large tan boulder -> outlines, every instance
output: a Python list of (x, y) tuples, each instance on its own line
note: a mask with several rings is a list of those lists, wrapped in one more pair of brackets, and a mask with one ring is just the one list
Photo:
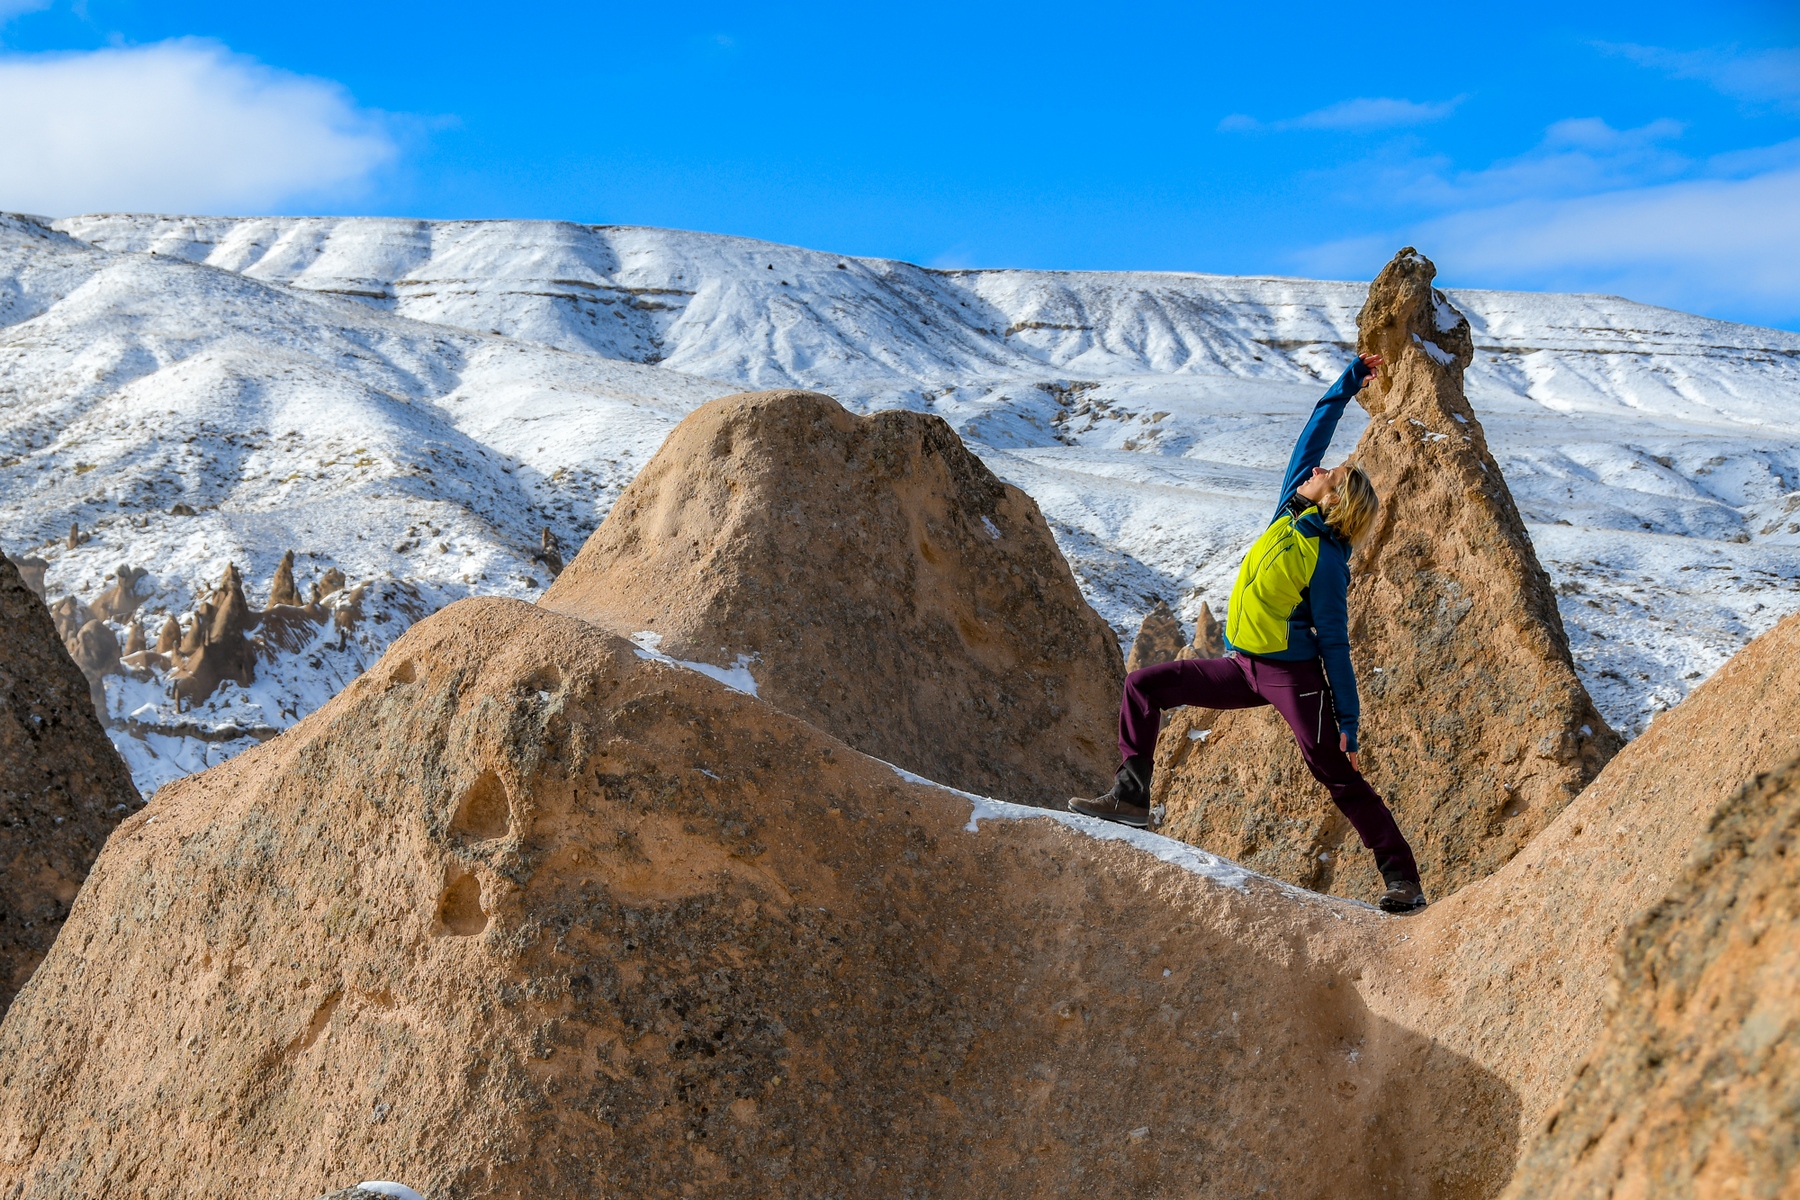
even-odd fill
[(1716, 811), (1671, 895), (1628, 929), (1609, 983), (1612, 1008), (1603, 1037), (1548, 1120), (1507, 1194), (1517, 1200), (1586, 1197), (1778, 1197), (1800, 1195), (1800, 879), (1800, 760), (1753, 781)]
[(681, 423), (542, 598), (544, 606), (603, 624), (619, 634), (653, 633), (674, 659), (749, 669), (760, 697), (870, 754), (953, 786), (1022, 802), (1056, 804), (1109, 778), (1117, 766), (1115, 721), (1124, 665), (1112, 632), (1086, 602), (1032, 499), (994, 476), (940, 418), (895, 410), (858, 418), (823, 394), (785, 391), (735, 395), (702, 406)]
[[(1389, 801), (1421, 864), (1428, 893), (1440, 896), (1490, 874), (1509, 861), (1591, 781), (1622, 743), (1595, 708), (1575, 672), (1552, 590), (1462, 386), (1473, 345), (1467, 322), (1432, 285), (1434, 265), (1408, 247), (1382, 270), (1359, 317), (1359, 351), (1383, 354), (1389, 365), (1359, 397), (1372, 418), (1352, 457), (1370, 474), (1383, 500), (1380, 516), (1352, 560), (1351, 636), (1363, 710), (1361, 733), (1363, 771)], [(1169, 806), (1166, 831), (1305, 887), (1361, 897), (1380, 886), (1371, 858), (1303, 765), (1288, 729), (1271, 708), (1222, 713), (1189, 710), (1177, 716), (1159, 748), (1158, 798)]]
[(205, 773), (166, 786), (112, 837), (59, 942), (0, 1028), (0, 1190), (21, 1200), (77, 1195), (310, 1197), (372, 1178), (403, 1181), (428, 1197), (1092, 1195), (1418, 1197), (1493, 1195), (1516, 1153), (1517, 1101), (1488, 1071), (1373, 1012), (1360, 990), (1389, 976), (1395, 924), (1363, 907), (1297, 893), (1178, 844), (1106, 828), (1089, 837), (1041, 810), (1010, 809), (916, 782), (756, 699), (656, 660), (595, 625), (512, 601), (485, 598), (454, 605), (407, 631), (378, 665), (292, 731)]
[(1429, 1035), (1499, 1076), (1519, 1096), (1523, 1135), (1536, 1135), (1578, 1065), (1602, 1037), (1605, 1001), (1621, 937), (1643, 911), (1660, 902), (1680, 880), (1684, 864), (1716, 812), (1747, 781), (1800, 757), (1800, 623), (1797, 614), (1758, 638), (1622, 750), (1575, 802), (1506, 867), (1408, 920), (1401, 952), (1413, 969), (1370, 989), (1370, 1003), (1395, 1021)]
[(9, 559), (0, 560), (0, 725), (0, 915), (0, 1012), (4, 1011), (50, 947), (90, 867), (113, 826), (139, 798), (123, 762), (98, 722), (86, 680), (67, 652), (42, 601)]

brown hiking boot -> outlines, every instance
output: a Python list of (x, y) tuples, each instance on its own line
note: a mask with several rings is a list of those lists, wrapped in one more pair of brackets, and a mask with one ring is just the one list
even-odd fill
[(1133, 757), (1120, 767), (1110, 791), (1093, 799), (1071, 798), (1066, 805), (1071, 812), (1140, 828), (1149, 827), (1151, 814), (1149, 807), (1151, 760), (1146, 757)]
[(1415, 912), (1427, 906), (1427, 901), (1418, 882), (1405, 880), (1398, 880), (1390, 883), (1378, 900), (1378, 906), (1385, 912), (1398, 915)]

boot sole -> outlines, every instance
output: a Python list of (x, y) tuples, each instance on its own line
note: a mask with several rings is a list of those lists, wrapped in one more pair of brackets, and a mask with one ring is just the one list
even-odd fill
[(1423, 897), (1409, 905), (1397, 905), (1391, 906), (1385, 903), (1378, 904), (1382, 912), (1392, 915), (1406, 915), (1421, 911), (1428, 906), (1427, 901)]
[(1085, 811), (1076, 807), (1077, 799), (1071, 799), (1066, 806), (1069, 811), (1076, 814), (1136, 828), (1147, 828), (1149, 824), (1149, 818), (1148, 814), (1142, 819), (1120, 815), (1112, 815)]

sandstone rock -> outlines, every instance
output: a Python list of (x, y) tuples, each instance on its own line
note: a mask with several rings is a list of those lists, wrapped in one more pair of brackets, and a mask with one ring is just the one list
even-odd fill
[(218, 586), (201, 605), (175, 656), (177, 667), (170, 675), (176, 700), (192, 705), (204, 702), (227, 679), (245, 687), (254, 681), (255, 648), (248, 635), (258, 622), (260, 615), (251, 610), (243, 592), (241, 576), (234, 564), (229, 564)]
[(128, 627), (126, 641), (123, 653), (129, 655), (142, 653), (148, 649), (146, 634), (141, 620), (134, 619)]
[(45, 579), (48, 563), (43, 558), (36, 556), (27, 556), (20, 558), (14, 558), (7, 556), (19, 573), (26, 587), (38, 596), (41, 602), (47, 600)]
[(1176, 659), (1205, 658), (1218, 658), (1226, 654), (1222, 628), (1204, 600), (1200, 606), (1193, 642), (1186, 646), (1176, 655)]
[(132, 616), (148, 596), (139, 592), (139, 586), (149, 573), (144, 568), (134, 568), (126, 564), (119, 564), (113, 586), (100, 594), (90, 606), (94, 616), (104, 621), (121, 621)]
[(317, 585), (319, 594), (314, 599), (319, 599), (325, 596), (329, 596), (341, 590), (346, 586), (347, 580), (342, 570), (336, 567), (331, 567), (325, 571)]
[(75, 596), (69, 595), (49, 606), (49, 612), (58, 636), (65, 644), (78, 633), (83, 626), (93, 619), (91, 611)]
[(1666, 896), (1713, 813), (1745, 781), (1800, 757), (1800, 724), (1773, 716), (1800, 709), (1800, 616), (1792, 616), (1754, 641), (1620, 752), (1578, 799), (1505, 868), (1406, 921), (1409, 969), (1370, 991), (1369, 1003), (1386, 1017), (1432, 1037), (1490, 1070), (1518, 1094), (1524, 1134), (1534, 1134), (1603, 1030), (1603, 1000), (1620, 936), (1637, 915)]
[(294, 553), (291, 549), (284, 552), (271, 583), (268, 607), (286, 606), (297, 607), (302, 606), (302, 600), (293, 575)]
[(1581, 1068), (1568, 1094), (1551, 1113), (1507, 1194), (1516, 1198), (1610, 1196), (1776, 1197), (1800, 1194), (1800, 900), (1800, 760), (1752, 782), (1716, 811), (1672, 893), (1628, 930), (1611, 977), (1612, 1011), (1599, 1046)]
[(822, 394), (788, 391), (731, 396), (700, 407), (675, 430), (541, 601), (550, 608), (596, 621), (625, 636), (652, 630), (675, 659), (730, 667), (743, 656), (764, 699), (876, 756), (956, 787), (1025, 802), (1055, 804), (1110, 777), (1117, 765), (1114, 728), (1123, 668), (1115, 637), (1083, 599), (1034, 502), (1000, 481), (935, 417), (895, 410), (858, 418)]
[(544, 565), (553, 578), (560, 575), (565, 565), (561, 554), (559, 542), (550, 528), (547, 526), (542, 529), (540, 551), (532, 557)]
[(12, 561), (0, 562), (0, 624), (7, 632), (0, 640), (0, 1012), (4, 1011), (53, 942), (91, 864), (125, 807), (139, 801), (126, 769), (95, 716), (88, 685), (58, 637), (40, 597), (27, 586)]
[[(1445, 894), (1496, 871), (1552, 820), (1617, 751), (1621, 741), (1601, 718), (1576, 675), (1550, 586), (1461, 384), (1473, 348), (1468, 323), (1431, 284), (1436, 268), (1407, 247), (1376, 278), (1359, 319), (1359, 351), (1382, 353), (1389, 365), (1361, 397), (1372, 418), (1352, 457), (1369, 472), (1383, 500), (1382, 513), (1352, 559), (1351, 634), (1362, 703), (1362, 769), (1388, 800), (1419, 858), (1429, 894)], [(1159, 749), (1159, 798), (1169, 805), (1166, 831), (1305, 887), (1365, 896), (1380, 885), (1369, 855), (1305, 769), (1281, 718), (1266, 708), (1219, 714), (1183, 712)], [(1210, 727), (1206, 740), (1184, 734)]]
[(271, 654), (276, 648), (291, 654), (305, 650), (312, 642), (322, 624), (328, 619), (328, 612), (318, 605), (298, 606), (283, 604), (270, 607), (261, 614), (260, 636)]
[(154, 649), (158, 654), (171, 655), (181, 647), (182, 631), (179, 623), (172, 613), (165, 620), (160, 630)]
[(1143, 620), (1126, 663), (1126, 673), (1175, 659), (1184, 646), (1184, 635), (1179, 622), (1165, 601), (1159, 600)]
[(311, 1197), (376, 1168), (436, 1200), (538, 1196), (1106, 1195), (1413, 1197), (1492, 1195), (1513, 1161), (1517, 1102), (1487, 1073), (1370, 1011), (1358, 981), (1383, 975), (1395, 925), (1364, 908), (1299, 895), (1189, 852), (1194, 871), (1044, 817), (971, 823), (967, 798), (901, 776), (756, 699), (657, 661), (593, 625), (510, 600), (458, 603), (407, 631), (378, 665), (289, 733), (202, 774), (166, 786), (110, 840), (64, 936), (0, 1029), (0, 1189), (19, 1200), (80, 1195)]
[(97, 619), (89, 621), (65, 644), (70, 656), (89, 683), (90, 695), (98, 716), (103, 722), (106, 718), (106, 705), (103, 679), (108, 675), (122, 673), (120, 647), (114, 632), (105, 624)]

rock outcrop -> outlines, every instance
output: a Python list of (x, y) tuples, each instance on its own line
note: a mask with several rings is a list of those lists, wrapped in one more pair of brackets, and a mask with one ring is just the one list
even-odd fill
[(1180, 659), (1195, 658), (1218, 658), (1226, 654), (1222, 628), (1207, 604), (1203, 601), (1199, 609), (1193, 641), (1176, 656)]
[(1800, 765), (1799, 761), (1753, 781), (1716, 812), (1671, 895), (1628, 929), (1610, 983), (1610, 1014), (1604, 1036), (1544, 1125), (1544, 1134), (1527, 1156), (1508, 1194), (1516, 1199), (1603, 1196), (1779, 1197), (1800, 1194), (1800, 888)]
[(1622, 750), (1572, 805), (1505, 868), (1407, 920), (1409, 970), (1391, 989), (1377, 983), (1369, 1002), (1394, 1020), (1429, 1035), (1495, 1073), (1518, 1095), (1526, 1135), (1536, 1134), (1576, 1067), (1602, 1035), (1606, 989), (1621, 936), (1637, 916), (1669, 893), (1714, 812), (1747, 781), (1800, 757), (1800, 726), (1778, 715), (1800, 710), (1800, 616), (1792, 616), (1754, 641)]
[(762, 698), (871, 754), (953, 786), (1022, 802), (1055, 804), (1110, 777), (1117, 765), (1115, 719), (1124, 666), (1112, 631), (1085, 602), (1036, 505), (1022, 491), (1000, 482), (939, 418), (896, 410), (858, 418), (824, 395), (790, 391), (737, 395), (708, 403), (680, 424), (540, 601), (549, 608), (593, 620), (625, 636), (650, 630), (676, 660), (748, 666)]
[(245, 596), (241, 576), (235, 565), (229, 563), (221, 581), (199, 608), (175, 655), (176, 668), (169, 674), (176, 698), (190, 706), (204, 702), (227, 679), (245, 687), (254, 681), (256, 648), (249, 635), (260, 621), (260, 614), (251, 609)]
[(114, 824), (139, 800), (127, 770), (97, 720), (86, 680), (66, 651), (39, 596), (29, 588), (11, 561), (0, 560), (0, 673), (0, 1012), (6, 1007), (51, 946), (75, 896)]
[(539, 551), (533, 555), (534, 560), (542, 563), (553, 578), (561, 574), (565, 566), (561, 551), (560, 543), (551, 529), (546, 525), (542, 530)]
[(42, 600), (47, 601), (45, 577), (48, 566), (47, 560), (31, 554), (20, 558), (8, 557), (19, 573), (26, 587)]
[[(1362, 769), (1390, 803), (1420, 860), (1429, 893), (1444, 894), (1496, 871), (1556, 817), (1617, 751), (1621, 741), (1599, 715), (1574, 671), (1553, 593), (1463, 388), (1461, 375), (1473, 355), (1469, 324), (1432, 285), (1435, 267), (1409, 247), (1383, 268), (1359, 317), (1359, 351), (1383, 354), (1389, 365), (1360, 398), (1372, 419), (1352, 456), (1371, 476), (1383, 500), (1380, 516), (1352, 559), (1351, 638), (1362, 697)], [(1270, 708), (1226, 713), (1183, 711), (1159, 748), (1158, 798), (1169, 806), (1166, 831), (1305, 887), (1363, 896), (1380, 883), (1368, 854), (1304, 767), (1283, 722)]]
[(120, 564), (117, 569), (114, 583), (94, 600), (89, 608), (98, 620), (123, 622), (132, 616), (149, 596), (139, 591), (140, 586), (150, 573), (146, 569)]
[(294, 577), (294, 552), (290, 549), (284, 553), (271, 582), (268, 607), (286, 606), (299, 607), (303, 602)]
[(1009, 821), (953, 792), (914, 782), (758, 700), (656, 660), (596, 626), (511, 600), (461, 602), (408, 630), (377, 666), (290, 732), (207, 772), (167, 785), (113, 836), (54, 951), (0, 1028), (0, 1189), (21, 1200), (84, 1194), (312, 1196), (374, 1176), (405, 1181), (433, 1200), (582, 1195), (1179, 1195), (1489, 1196), (1502, 1185), (1515, 1151), (1516, 1101), (1490, 1074), (1370, 1011), (1358, 981), (1382, 975), (1394, 925), (1368, 909), (1290, 891), (1188, 850), (1187, 868), (1049, 817)]
[(107, 675), (122, 673), (121, 650), (116, 636), (108, 625), (96, 618), (88, 621), (72, 636), (66, 640), (65, 646), (71, 658), (88, 682), (91, 702), (99, 719), (106, 720), (104, 680)]
[(1126, 662), (1127, 673), (1176, 659), (1184, 648), (1184, 635), (1180, 623), (1165, 601), (1159, 600), (1143, 620)]

